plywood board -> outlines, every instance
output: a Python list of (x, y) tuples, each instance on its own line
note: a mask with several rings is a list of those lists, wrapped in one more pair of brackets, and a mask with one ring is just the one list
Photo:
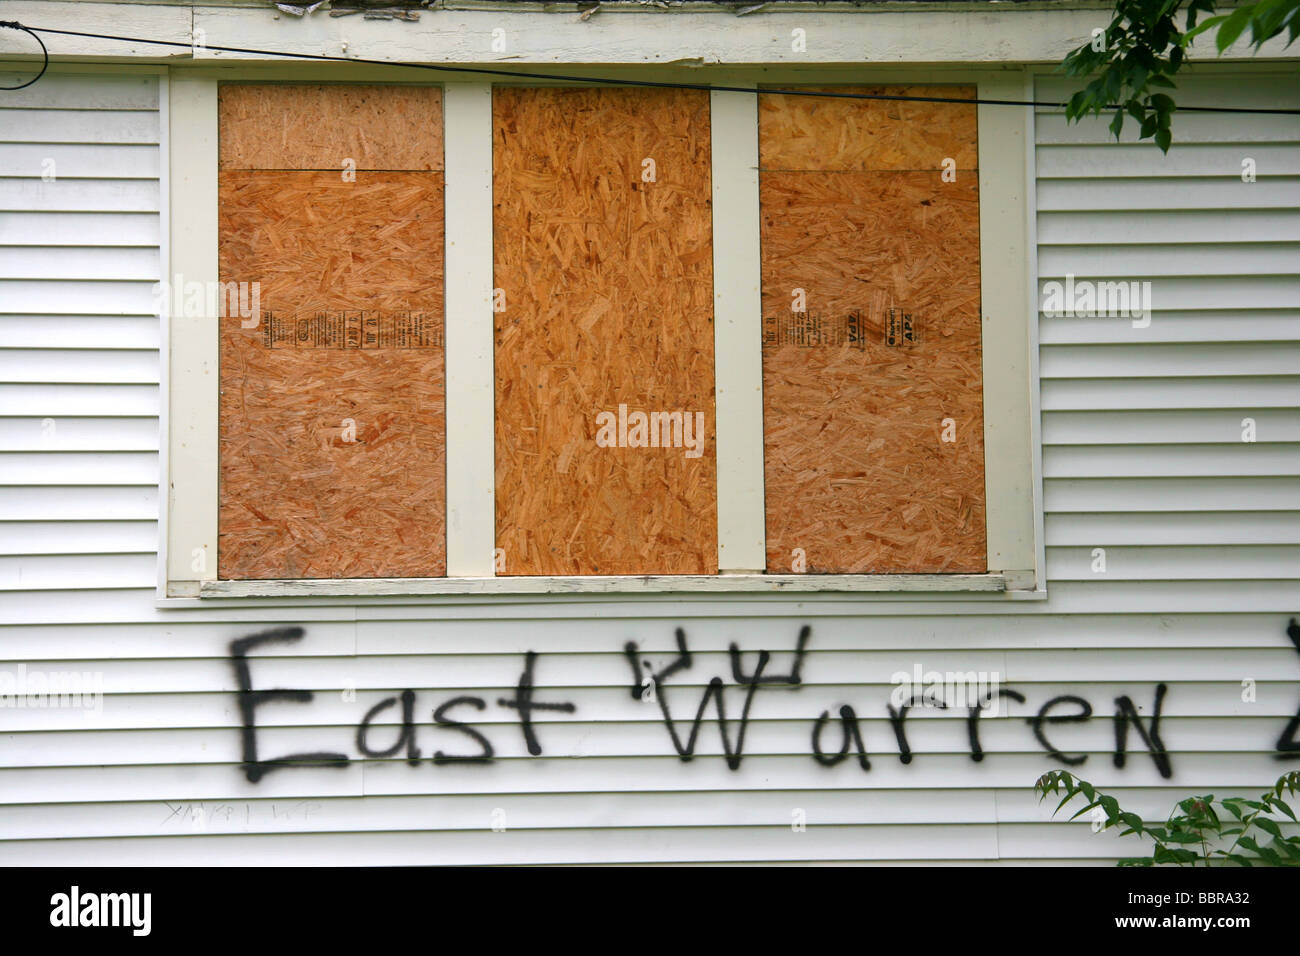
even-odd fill
[[(497, 88), (494, 95), (494, 272), (501, 310), (496, 313), (496, 536), (505, 575), (713, 574), (717, 568), (709, 98), (704, 92), (673, 90)], [(687, 432), (661, 417), (654, 439), (667, 427), (666, 440), (641, 448), (637, 414), (681, 415), (697, 448), (686, 448)]]
[[(445, 514), (443, 298), (443, 174), (435, 169), (357, 171), (354, 182), (335, 171), (223, 168), (219, 174), (221, 280), (228, 283), (257, 283), (260, 310), (254, 320), (230, 313), (221, 322), (220, 473), (218, 576), (227, 579), (443, 576), (445, 572)], [(248, 115), (222, 110), (221, 136), (244, 134)], [(289, 91), (281, 104), (290, 115), (299, 99)], [(302, 161), (286, 154), (284, 162), (315, 163), (308, 148)], [(267, 93), (258, 117), (273, 115)], [(424, 165), (441, 167), (441, 153)]]
[(220, 169), (255, 169), (342, 170), (348, 161), (358, 170), (434, 171), (443, 169), (443, 130), (441, 88), (424, 86), (317, 84), (230, 84), (219, 86)]
[[(764, 94), (760, 98), (760, 199), (762, 218), (764, 434), (767, 565), (769, 572), (852, 573), (981, 572), (987, 570), (984, 494), (978, 189), (974, 105), (847, 100)], [(861, 92), (974, 97), (974, 88), (890, 87)]]

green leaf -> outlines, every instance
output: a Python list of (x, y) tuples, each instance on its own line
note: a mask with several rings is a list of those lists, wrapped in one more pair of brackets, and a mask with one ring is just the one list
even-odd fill
[(1220, 55), (1235, 42), (1249, 24), (1254, 10), (1253, 5), (1248, 5), (1235, 10), (1220, 27), (1216, 36), (1216, 47)]
[(1159, 74), (1153, 74), (1148, 80), (1148, 85), (1154, 86), (1158, 86), (1171, 89), (1176, 88), (1175, 84), (1169, 78)]
[[(1183, 45), (1189, 45), (1192, 40), (1197, 36), (1222, 23), (1228, 19), (1228, 15), (1219, 15), (1208, 19), (1190, 29), (1184, 34), (1183, 41)], [(1189, 11), (1189, 27), (1192, 23), (1192, 14), (1197, 11), (1193, 9)]]
[(1118, 141), (1122, 129), (1124, 118), (1124, 111), (1121, 109), (1117, 109), (1113, 118), (1109, 125), (1109, 130)]
[(1166, 128), (1162, 128), (1155, 131), (1154, 140), (1157, 146), (1166, 154), (1171, 146), (1172, 136), (1170, 129)]
[(1280, 828), (1276, 822), (1266, 817), (1260, 817), (1255, 820), (1255, 824), (1262, 830), (1279, 839), (1283, 837)]
[(1097, 801), (1093, 801), (1080, 809), (1070, 817), (1070, 821), (1075, 819), (1092, 809), (1098, 805)]

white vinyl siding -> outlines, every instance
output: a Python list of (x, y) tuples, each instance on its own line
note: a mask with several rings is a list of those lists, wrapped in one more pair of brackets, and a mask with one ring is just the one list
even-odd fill
[[(1040, 319), (1048, 600), (993, 604), (962, 598), (701, 595), (220, 601), (156, 607), (160, 339), (149, 290), (160, 274), (158, 81), (146, 76), (58, 74), (0, 105), (0, 669), (98, 672), (106, 695), (102, 714), (46, 708), (0, 708), (0, 862), (11, 863), (544, 863), (784, 861), (1109, 862), (1140, 847), (1052, 817), (1030, 792), (1037, 775), (1054, 766), (1023, 719), (1062, 693), (1089, 700), (1092, 721), (1046, 728), (1062, 750), (1089, 755), (1078, 772), (1145, 814), (1161, 815), (1190, 791), (1258, 793), (1287, 765), (1270, 748), (1300, 703), (1300, 658), (1285, 637), (1286, 618), (1300, 611), (1300, 324), (1300, 165), (1300, 126), (1294, 117), (1178, 114), (1168, 161), (1150, 144), (1109, 145), (1103, 122), (1071, 126), (1049, 110), (1036, 114), (1037, 258), (1040, 278), (1146, 279), (1153, 283), (1154, 319), (1145, 330), (1124, 319)], [(773, 652), (771, 670), (784, 673), (800, 626), (813, 627), (801, 687), (757, 692), (739, 770), (726, 768), (711, 708), (691, 763), (676, 758), (656, 706), (632, 699), (623, 645), (630, 639), (660, 668), (672, 658), (674, 627), (685, 629), (695, 661), (665, 688), (684, 732), (710, 677), (723, 676), (733, 735), (744, 692), (731, 683), (728, 644)], [(885, 708), (893, 672), (922, 670), (993, 671), (1028, 699), (980, 721), (984, 761), (970, 759), (964, 713), (913, 711), (906, 722), (914, 760), (902, 765)], [(352, 758), (346, 769), (280, 769), (251, 785), (240, 770), (239, 708), (227, 644), (280, 623), (302, 625), (304, 639), (251, 653), (254, 686), (313, 689), (315, 700), (258, 707), (261, 755), (336, 749)], [(412, 687), (422, 763), (358, 757), (355, 728), (372, 704)], [(1158, 682), (1168, 684), (1161, 729), (1175, 772), (1163, 779), (1132, 731), (1126, 767), (1112, 766), (1114, 698), (1127, 694), (1146, 717)], [(1183, 101), (1300, 106), (1295, 78), (1217, 74), (1179, 82)], [(847, 702), (857, 709), (872, 765), (820, 766), (808, 755), (814, 718)], [(497, 753), (491, 765), (432, 765), (432, 750), (472, 751), (468, 738), (430, 723), (431, 708), (466, 693), (486, 699), (487, 709), (452, 712), (487, 734)], [(515, 712), (496, 704), (518, 682), (527, 650), (537, 651), (536, 700), (574, 702), (575, 712), (534, 714), (543, 756), (527, 755)], [(396, 739), (395, 707), (375, 727), (378, 747)], [(1257, 159), (1258, 182), (1241, 183), (1242, 157)], [(39, 160), (52, 155), (61, 178), (44, 184)], [(1038, 99), (1061, 96), (1060, 80), (1040, 80)], [(839, 723), (828, 724), (822, 746), (839, 748)], [(1240, 440), (1244, 417), (1256, 420), (1257, 442)], [(1257, 700), (1242, 701), (1241, 680), (1257, 680)], [(1097, 547), (1106, 549), (1107, 573), (1091, 571)], [(807, 832), (791, 831), (794, 810), (806, 813)], [(506, 832), (491, 831), (495, 809), (505, 810)]]

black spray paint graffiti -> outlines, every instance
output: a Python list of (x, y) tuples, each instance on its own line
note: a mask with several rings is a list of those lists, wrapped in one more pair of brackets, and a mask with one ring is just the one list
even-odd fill
[[(247, 652), (264, 644), (291, 643), (301, 640), (306, 631), (296, 626), (270, 630), (233, 641), (229, 648), (237, 682), (241, 721), (242, 770), (249, 781), (255, 783), (274, 770), (287, 767), (346, 767), (351, 760), (346, 754), (333, 752), (298, 753), (267, 759), (260, 758), (257, 737), (256, 710), (260, 705), (278, 700), (309, 704), (314, 694), (305, 690), (255, 690), (253, 685)], [(405, 748), (407, 762), (414, 767), (421, 762), (421, 750), (416, 744), (416, 691), (407, 688), (397, 696), (384, 698), (369, 709), (357, 729), (356, 746), (362, 755), (369, 758), (393, 757)], [(492, 760), (495, 750), (486, 736), (472, 724), (448, 716), (449, 710), (469, 706), (481, 712), (488, 706), (484, 698), (463, 694), (444, 701), (431, 712), (434, 725), (458, 732), (478, 746), (478, 752), (448, 754), (438, 749), (430, 759), (435, 766), (451, 763), (484, 763)], [(533, 677), (537, 654), (529, 651), (512, 699), (500, 698), (499, 705), (516, 710), (527, 749), (534, 757), (543, 754), (532, 719), (533, 711), (545, 710), (573, 713), (576, 705), (567, 702), (555, 703), (534, 701)], [(371, 745), (370, 736), (375, 718), (400, 703), (402, 718), (400, 733), (391, 746), (382, 749)]]
[[(1300, 740), (1297, 740), (1297, 735), (1300, 731), (1300, 707), (1296, 714), (1291, 718), (1279, 737), (1275, 747), (1276, 752), (1275, 756), (1279, 759), (1293, 759), (1300, 758)], [(1295, 618), (1291, 618), (1286, 632), (1300, 654), (1300, 627)]]
[[(732, 682), (744, 695), (734, 735), (726, 711), (727, 683), (716, 674), (708, 680), (684, 742), (669, 707), (669, 679), (695, 666), (684, 629), (675, 629), (676, 657), (658, 670), (640, 654), (637, 643), (628, 641), (622, 648), (632, 674), (631, 694), (635, 700), (655, 700), (674, 751), (682, 762), (692, 761), (710, 703), (714, 705), (726, 766), (737, 771), (743, 762), (745, 738), (756, 693), (767, 687), (801, 688), (803, 667), (812, 629), (803, 625), (793, 648), (789, 671), (780, 675), (766, 672), (773, 658), (768, 650), (758, 650), (752, 672), (745, 672), (743, 651), (734, 641), (728, 648)], [(308, 690), (254, 689), (248, 652), (263, 645), (298, 642), (306, 634), (302, 627), (284, 627), (231, 641), (229, 651), (237, 682), (241, 723), (242, 771), (253, 784), (275, 769), (290, 767), (346, 767), (351, 761), (345, 753), (322, 751), (263, 758), (258, 753), (256, 708), (275, 701), (310, 703), (314, 695)], [(423, 758), (417, 743), (417, 692), (408, 688), (371, 706), (356, 729), (356, 748), (365, 758), (390, 758), (404, 752), (406, 763), (417, 767)], [(1162, 777), (1172, 777), (1172, 761), (1159, 731), (1167, 684), (1155, 685), (1150, 717), (1145, 720), (1129, 695), (1115, 697), (1112, 721), (1114, 736), (1113, 765), (1125, 767), (1133, 730)], [(433, 764), (465, 763), (480, 764), (492, 761), (496, 750), (484, 732), (469, 722), (448, 715), (455, 708), (483, 711), (489, 706), (482, 696), (460, 695), (441, 702), (431, 713), (433, 725), (461, 734), (477, 751), (449, 754), (437, 749), (429, 760)], [(870, 755), (857, 711), (848, 703), (838, 705), (839, 749), (827, 752), (822, 743), (832, 717), (828, 708), (815, 719), (811, 730), (811, 756), (821, 766), (834, 767), (854, 753), (862, 771), (871, 771)], [(1052, 760), (1071, 767), (1084, 763), (1089, 755), (1065, 753), (1052, 742), (1047, 729), (1056, 725), (1092, 720), (1093, 704), (1078, 695), (1060, 695), (1045, 702), (1032, 717), (1023, 718), (1039, 745)], [(512, 698), (498, 697), (497, 705), (516, 711), (527, 751), (534, 757), (543, 753), (532, 714), (540, 711), (575, 713), (575, 703), (534, 701), (537, 652), (528, 651)], [(946, 702), (916, 692), (905, 700), (887, 702), (885, 709), (902, 765), (915, 759), (907, 737), (906, 719), (911, 708), (923, 704), (947, 709)], [(970, 758), (978, 763), (986, 757), (979, 736), (980, 719), (996, 696), (1025, 704), (1026, 696), (1013, 688), (1004, 687), (986, 693), (968, 708), (965, 720)], [(1300, 759), (1300, 708), (1281, 732), (1274, 749), (1278, 759)], [(371, 742), (375, 719), (396, 706), (402, 717), (397, 737), (386, 747)], [(1300, 652), (1300, 626), (1292, 617), (1286, 632)]]

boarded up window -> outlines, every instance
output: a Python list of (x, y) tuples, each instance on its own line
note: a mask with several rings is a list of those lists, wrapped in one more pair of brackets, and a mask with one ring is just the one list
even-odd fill
[[(811, 573), (982, 572), (986, 570), (976, 109), (973, 105), (820, 98), (765, 94), (760, 97), (760, 159), (766, 527), (768, 571), (788, 572), (799, 548)], [(860, 89), (864, 92), (974, 98), (975, 88)]]
[(222, 84), (219, 92), (220, 279), (258, 297), (258, 313), (248, 318), (229, 308), (220, 320), (220, 476), (218, 574), (224, 579), (440, 576), (445, 573), (444, 359), (443, 346), (443, 156), (441, 90), (416, 87)]
[(496, 429), (496, 535), (506, 574), (709, 574), (717, 572), (709, 99), (707, 93), (669, 89), (496, 89), (494, 96), (494, 271), (498, 297), (495, 327)]

